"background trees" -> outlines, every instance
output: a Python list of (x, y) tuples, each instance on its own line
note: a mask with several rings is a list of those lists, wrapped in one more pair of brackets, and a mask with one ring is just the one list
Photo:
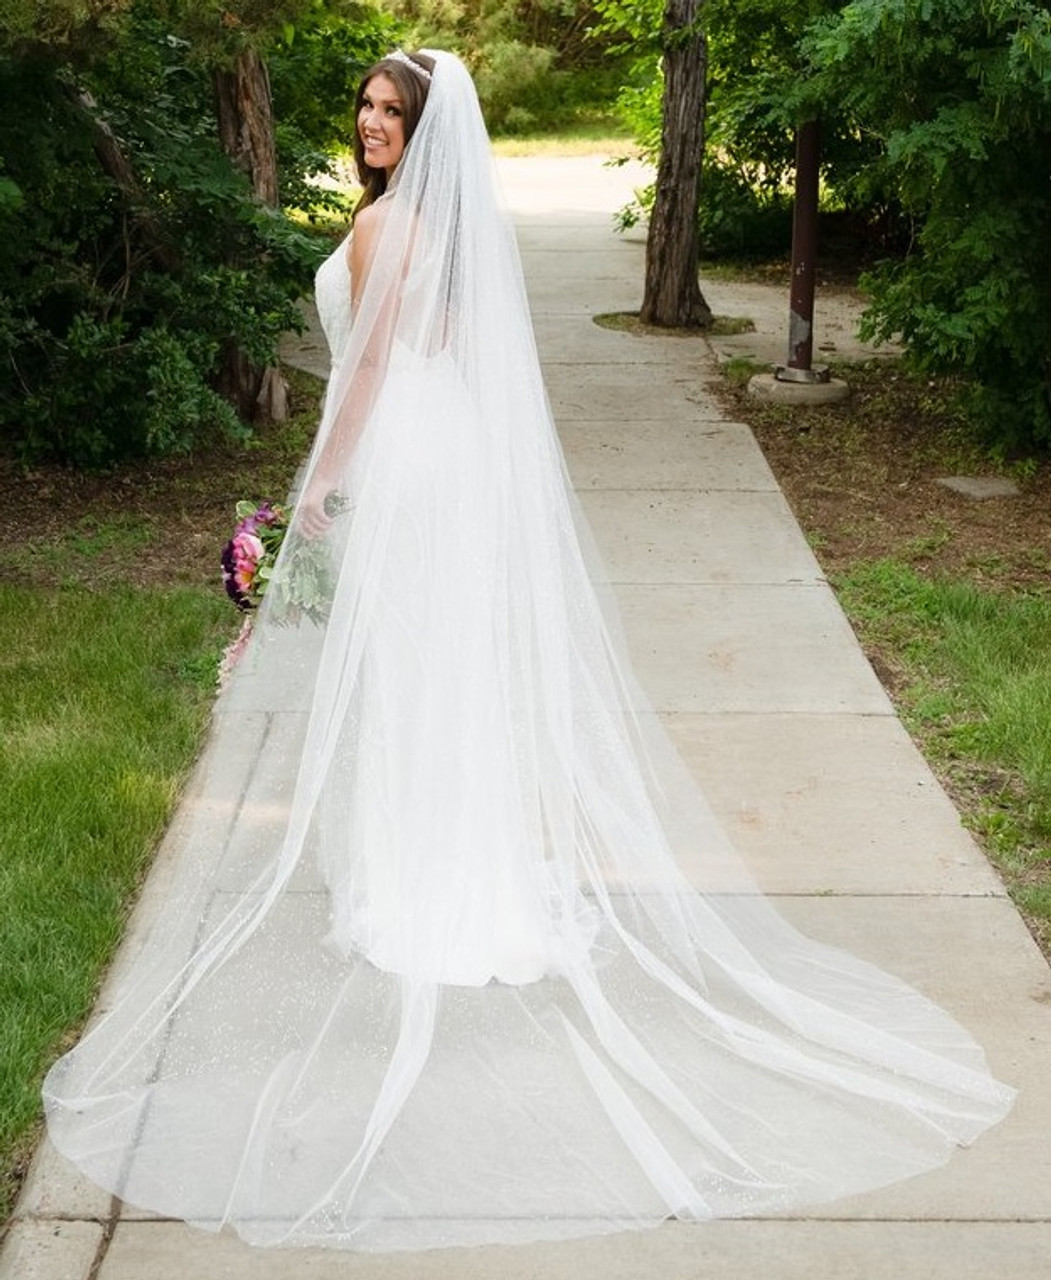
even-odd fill
[[(185, 449), (219, 434), (244, 435), (281, 333), (299, 322), (294, 301), (308, 286), (320, 253), (317, 242), (276, 208), (272, 132), (258, 88), (263, 56), (272, 56), (276, 96), (284, 98), (285, 128), (278, 136), (286, 192), (302, 204), (326, 198), (303, 179), (324, 165), (319, 150), (337, 134), (357, 76), (390, 42), (391, 21), (375, 10), (303, 0), (227, 8), (207, 0), (97, 0), (88, 6), (49, 0), (6, 11), (0, 25), (0, 218), (0, 432), (22, 453), (96, 465), (124, 455)], [(243, 73), (254, 66), (255, 96)]]
[(903, 336), (912, 359), (924, 369), (966, 376), (972, 402), (992, 441), (1007, 450), (1051, 446), (1051, 11), (1023, 0), (856, 0), (836, 14), (812, 25), (802, 41), (824, 109), (850, 119), (859, 133), (878, 145), (862, 176), (870, 187), (899, 202), (913, 235), (904, 255), (883, 261), (864, 281), (872, 296), (865, 327), (871, 337)]
[(570, 120), (593, 116), (611, 105), (628, 70), (630, 59), (612, 47), (614, 42), (599, 28), (597, 0), (385, 0), (391, 10), (405, 23), (408, 43), (452, 49), (465, 59), (472, 72), (490, 131), (514, 133), (563, 127)]
[(281, 412), (281, 385), (272, 368), (278, 336), (299, 321), (295, 305), (326, 248), (303, 224), (346, 203), (319, 179), (332, 174), (332, 151), (349, 137), (352, 97), (363, 68), (400, 40), (425, 39), (461, 50), (472, 64), (493, 127), (508, 129), (567, 117), (613, 97), (621, 71), (588, 34), (594, 14), (587, 0), (492, 0), (460, 6), (432, 0), (391, 0), (401, 16), (366, 0), (10, 0), (0, 17), (0, 412), (0, 435), (17, 454), (98, 465), (123, 456), (186, 449), (222, 436), (243, 436), (254, 419)]
[(644, 322), (669, 327), (706, 327), (713, 317), (698, 284), (699, 238), (697, 224), (701, 167), (705, 152), (708, 87), (707, 5), (700, 0), (597, 0), (605, 33), (623, 41), (616, 48), (633, 54), (633, 82), (625, 87), (619, 100), (624, 113), (633, 124), (644, 155), (657, 165), (656, 182), (642, 198), (650, 219), (641, 317)]
[[(453, 47), (470, 63), (493, 131), (550, 128), (606, 108), (615, 92), (644, 149), (663, 162), (662, 205), (653, 211), (646, 313), (665, 322), (703, 323), (705, 311), (690, 254), (777, 254), (789, 244), (794, 127), (818, 113), (822, 120), (823, 233), (844, 224), (870, 264), (868, 334), (903, 337), (916, 365), (958, 376), (992, 443), (1007, 451), (1047, 447), (1051, 437), (1051, 14), (1026, 0), (511, 0), (334, 0), (8, 0), (0, 16), (0, 435), (23, 456), (48, 455), (84, 463), (177, 448), (244, 430), (254, 415), (277, 408), (264, 373), (322, 250), (304, 225), (341, 202), (318, 178), (331, 171), (332, 147), (346, 140), (353, 89), (363, 67), (397, 41)], [(694, 165), (704, 151), (698, 198)]]
[[(864, 326), (869, 337), (904, 339), (910, 361), (928, 371), (960, 376), (972, 412), (996, 448), (1021, 450), (1051, 446), (1051, 71), (1051, 11), (1025, 0), (794, 0), (706, 0), (701, 19), (708, 45), (707, 127), (696, 231), (708, 254), (781, 250), (787, 245), (793, 130), (804, 119), (821, 116), (824, 223), (848, 223), (861, 254), (879, 260), (861, 282), (872, 297)], [(657, 83), (662, 75), (651, 37), (661, 28), (660, 0), (599, 0), (606, 19), (626, 32)], [(651, 84), (621, 96), (638, 138), (656, 156), (661, 95)], [(663, 95), (682, 99), (665, 75)]]

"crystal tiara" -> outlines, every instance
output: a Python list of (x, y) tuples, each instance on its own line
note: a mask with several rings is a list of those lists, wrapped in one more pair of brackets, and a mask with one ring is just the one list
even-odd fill
[(409, 67), (425, 80), (430, 82), (432, 78), (431, 73), (423, 66), (408, 55), (402, 49), (397, 49), (386, 55), (387, 59), (397, 61)]

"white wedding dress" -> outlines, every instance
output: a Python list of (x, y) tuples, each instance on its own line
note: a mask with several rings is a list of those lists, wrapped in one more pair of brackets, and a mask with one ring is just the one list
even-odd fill
[[(214, 757), (189, 854), (164, 888), (173, 908), (120, 977), (106, 1014), (49, 1076), (45, 1091), (54, 1143), (93, 1178), (132, 1203), (214, 1228), (230, 1223), (249, 1241), (381, 1250), (573, 1237), (683, 1219), (779, 1213), (848, 1195), (935, 1167), (1005, 1114), (1013, 1093), (989, 1075), (981, 1049), (954, 1020), (915, 990), (860, 960), (802, 937), (757, 893), (630, 674), (569, 487), (540, 379), (513, 242), (494, 205), (482, 128), (469, 78), (455, 58), (439, 55), (427, 106), (392, 193), (386, 237), (353, 324), (345, 245), (319, 271), (317, 296), (334, 359), (319, 446), (348, 432), (341, 483), (354, 508), (334, 520), (329, 542), (338, 581), (327, 626), (281, 627), (264, 613), (244, 666), (220, 704), (216, 734), (261, 734), (257, 773), (236, 781)], [(392, 296), (398, 301), (381, 385), (358, 422), (351, 390)]]

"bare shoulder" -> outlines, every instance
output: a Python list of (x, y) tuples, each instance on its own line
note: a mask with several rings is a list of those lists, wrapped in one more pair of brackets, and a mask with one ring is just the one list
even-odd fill
[(390, 205), (388, 200), (377, 200), (358, 212), (354, 220), (354, 230), (356, 235), (360, 230), (366, 234), (373, 234), (381, 227), (389, 212)]
[(364, 208), (356, 215), (348, 247), (348, 260), (352, 285), (352, 293), (355, 303), (360, 295), (372, 264), (383, 226), (388, 215), (389, 207), (388, 202), (378, 202)]
[(355, 215), (353, 226), (353, 232), (349, 240), (348, 251), (352, 258), (364, 249), (369, 249), (376, 241), (389, 212), (388, 202), (381, 201), (367, 206)]

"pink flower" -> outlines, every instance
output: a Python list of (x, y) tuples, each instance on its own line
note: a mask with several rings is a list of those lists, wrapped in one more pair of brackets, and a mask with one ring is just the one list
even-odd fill
[(223, 551), (222, 558), (223, 580), (229, 595), (241, 609), (252, 609), (258, 601), (253, 599), (253, 589), (260, 564), (266, 557), (266, 549), (263, 542), (256, 532), (257, 528), (275, 523), (279, 515), (265, 505), (252, 515), (239, 522), (231, 539)]

